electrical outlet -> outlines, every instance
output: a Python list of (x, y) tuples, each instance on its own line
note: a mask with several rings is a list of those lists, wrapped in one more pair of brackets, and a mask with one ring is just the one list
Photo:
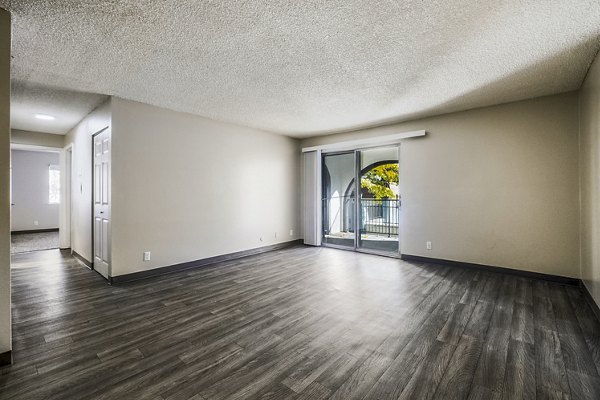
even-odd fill
[(39, 221), (35, 220), (34, 219), (33, 223), (35, 226), (39, 226)]
[(263, 239), (262, 236), (261, 238), (260, 236), (259, 239), (262, 243)]
[(293, 236), (294, 232), (293, 233), (293, 229), (290, 229), (289, 234), (291, 236)]
[(151, 257), (151, 252), (149, 251), (145, 251), (143, 254), (143, 261), (150, 261)]
[(431, 250), (432, 248), (432, 243), (431, 241), (427, 241), (426, 244), (426, 246), (427, 250)]

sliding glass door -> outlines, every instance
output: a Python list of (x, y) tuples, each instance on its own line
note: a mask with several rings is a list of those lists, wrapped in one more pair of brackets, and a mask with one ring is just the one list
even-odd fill
[(398, 253), (399, 249), (399, 209), (400, 205), (398, 147), (388, 147), (363, 150), (359, 152), (360, 165), (359, 215), (359, 231), (357, 247), (375, 252)]
[(398, 255), (399, 251), (399, 217), (400, 205), (398, 147), (394, 146), (323, 155), (322, 163), (322, 200), (323, 230), (322, 243), (327, 246), (347, 248), (370, 252)]
[(322, 162), (322, 212), (323, 230), (322, 243), (336, 247), (355, 248), (355, 219), (356, 206), (354, 189), (355, 163), (355, 153), (350, 151), (345, 153), (324, 155)]

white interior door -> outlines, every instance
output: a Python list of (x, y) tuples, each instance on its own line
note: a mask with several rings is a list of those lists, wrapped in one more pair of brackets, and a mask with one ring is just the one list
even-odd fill
[(111, 206), (110, 202), (111, 174), (110, 129), (105, 129), (93, 137), (93, 147), (94, 153), (93, 162), (94, 166), (93, 173), (93, 206), (94, 224), (93, 229), (94, 263), (94, 269), (107, 279), (109, 275), (110, 259), (110, 224)]

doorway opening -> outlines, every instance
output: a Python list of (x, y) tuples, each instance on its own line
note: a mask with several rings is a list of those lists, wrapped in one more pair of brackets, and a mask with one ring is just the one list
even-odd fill
[(398, 256), (400, 252), (400, 208), (401, 202), (399, 186), (399, 146), (392, 146), (333, 153), (327, 153), (322, 155), (322, 244), (328, 246), (380, 254)]
[(40, 146), (12, 145), (11, 150), (10, 179), (11, 229), (11, 254), (15, 254), (43, 250), (58, 249), (60, 245), (59, 236), (61, 192), (61, 160), (60, 149), (48, 148)]

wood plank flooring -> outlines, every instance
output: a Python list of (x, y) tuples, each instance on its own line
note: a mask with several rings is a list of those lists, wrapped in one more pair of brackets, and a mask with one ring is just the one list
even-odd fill
[(0, 369), (0, 399), (148, 399), (161, 400), (194, 399), (600, 399), (600, 327), (579, 288), (506, 275), (436, 265), (409, 263), (394, 259), (330, 249), (301, 246), (113, 287), (69, 256), (56, 250), (13, 256), (13, 287), (14, 365)]

